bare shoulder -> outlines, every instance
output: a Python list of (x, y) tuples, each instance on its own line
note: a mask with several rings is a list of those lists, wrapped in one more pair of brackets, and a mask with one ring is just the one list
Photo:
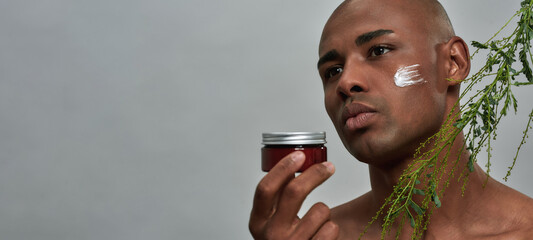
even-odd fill
[(524, 198), (522, 202), (518, 203), (519, 208), (517, 208), (516, 213), (517, 218), (515, 220), (515, 229), (509, 232), (507, 239), (515, 239), (519, 240), (532, 239), (533, 237), (533, 199), (528, 197), (524, 195)]
[(527, 196), (521, 193), (518, 193), (516, 204), (516, 212), (517, 220), (516, 218), (518, 232), (526, 234), (525, 235), (521, 235), (530, 239), (533, 237), (533, 198)]
[(518, 240), (527, 240), (532, 239), (533, 235), (533, 225), (529, 224), (530, 225), (523, 225), (516, 229), (496, 236), (497, 237), (493, 239), (499, 239)]
[(340, 234), (339, 239), (343, 239), (347, 236), (358, 236), (364, 229), (372, 218), (376, 212), (374, 202), (372, 198), (371, 192), (366, 192), (368, 193), (362, 195), (355, 199), (338, 206), (332, 209), (331, 213), (331, 217), (332, 221), (338, 225), (340, 230)]
[(505, 191), (502, 191), (503, 197), (503, 201), (506, 206), (505, 208), (510, 210), (513, 214), (512, 215), (516, 216), (517, 220), (521, 222), (528, 223), (528, 227), (533, 227), (533, 198), (530, 197), (511, 188), (506, 186)]
[(533, 236), (533, 198), (530, 197), (513, 189), (502, 184), (500, 190), (500, 200), (498, 204), (495, 205), (499, 207), (499, 213), (500, 225), (506, 226), (505, 231), (501, 234), (507, 239), (531, 239)]
[(356, 216), (368, 215), (368, 210), (373, 201), (371, 199), (371, 192), (368, 192), (360, 196), (355, 199), (338, 206), (332, 209), (332, 218), (344, 221), (358, 219), (353, 217)]

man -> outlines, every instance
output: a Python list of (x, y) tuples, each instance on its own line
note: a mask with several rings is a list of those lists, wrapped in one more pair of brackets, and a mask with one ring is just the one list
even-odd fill
[[(294, 174), (302, 164), (305, 157), (298, 151), (281, 160), (259, 183), (256, 192), (249, 225), (250, 231), (255, 239), (356, 239), (390, 194), (403, 171), (413, 160), (414, 153), (421, 143), (439, 131), (458, 99), (460, 81), (468, 76), (470, 65), (468, 47), (462, 39), (454, 35), (452, 27), (442, 6), (436, 0), (353, 0), (342, 3), (334, 12), (324, 27), (319, 49), (318, 69), (324, 85), (326, 110), (346, 148), (357, 159), (368, 164), (371, 181), (371, 191), (353, 200), (330, 210), (324, 203), (317, 203), (300, 219), (297, 215), (303, 201), (310, 192), (333, 174), (334, 166), (330, 163), (316, 164), (295, 178)], [(476, 163), (475, 170), (470, 176), (465, 195), (461, 197), (462, 183), (452, 180), (441, 200), (443, 206), (433, 211), (423, 239), (533, 239), (533, 199), (526, 196), (490, 178), (483, 188), (486, 175)], [(460, 159), (458, 166), (465, 166), (470, 154), (464, 148), (464, 136), (460, 134), (452, 146), (449, 159)], [(362, 239), (380, 239), (382, 219), (378, 219), (377, 223), (372, 224)], [(400, 239), (410, 239), (412, 231), (410, 224), (403, 224)], [(394, 225), (393, 230), (385, 239), (394, 239), (398, 225)]]

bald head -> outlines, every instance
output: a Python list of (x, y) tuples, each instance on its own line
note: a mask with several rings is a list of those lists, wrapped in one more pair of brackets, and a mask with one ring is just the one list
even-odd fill
[(426, 10), (425, 15), (425, 19), (429, 22), (429, 27), (433, 27), (437, 31), (447, 40), (455, 35), (452, 24), (444, 8), (439, 1), (435, 0), (407, 0), (415, 4), (421, 4), (422, 8)]
[[(428, 37), (437, 42), (445, 42), (455, 35), (454, 29), (448, 16), (445, 10), (438, 0), (346, 0), (340, 4), (332, 14), (328, 22), (329, 24), (333, 19), (342, 18), (357, 9), (362, 9), (369, 8), (378, 9), (392, 6), (403, 14), (410, 15), (411, 21), (419, 23), (420, 27), (423, 27), (429, 35)], [(353, 24), (358, 24), (354, 22)]]
[[(456, 104), (459, 96), (459, 83), (448, 79), (464, 79), (468, 74), (470, 64), (467, 46), (462, 39), (454, 35), (453, 29), (443, 8), (436, 0), (348, 0), (340, 5), (332, 15), (324, 28), (319, 47), (319, 58), (317, 66), (323, 84), (326, 109), (347, 149), (359, 160), (378, 165), (399, 159), (411, 157), (421, 141), (427, 139), (439, 130)], [(372, 114), (347, 118), (347, 113), (359, 111), (358, 105), (372, 108)], [(413, 75), (413, 84), (403, 85), (397, 81), (406, 70)]]

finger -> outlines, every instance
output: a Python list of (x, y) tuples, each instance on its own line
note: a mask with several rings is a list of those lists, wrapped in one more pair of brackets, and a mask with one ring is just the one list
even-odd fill
[(272, 168), (259, 183), (256, 189), (254, 199), (250, 220), (250, 226), (257, 221), (263, 221), (269, 218), (272, 214), (272, 212), (276, 205), (277, 199), (281, 190), (290, 180), (294, 178), (294, 173), (301, 167), (305, 160), (305, 155), (300, 151), (289, 154), (285, 157)]
[(319, 230), (322, 225), (330, 219), (330, 209), (323, 203), (315, 203), (304, 216), (298, 224), (294, 232), (294, 236), (300, 236), (301, 238), (310, 239)]
[(339, 234), (339, 228), (337, 224), (331, 221), (325, 222), (322, 226), (311, 240), (333, 240), (338, 238)]
[(324, 162), (320, 164), (316, 164), (312, 166), (297, 177), (289, 182), (281, 194), (280, 197), (276, 213), (273, 217), (281, 224), (291, 224), (296, 216), (303, 202), (309, 193), (315, 188), (321, 184), (333, 174), (335, 170), (333, 164), (329, 162)]

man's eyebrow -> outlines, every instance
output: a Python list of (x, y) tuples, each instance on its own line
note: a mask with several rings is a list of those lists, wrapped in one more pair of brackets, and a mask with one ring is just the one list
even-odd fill
[(317, 68), (320, 68), (321, 65), (328, 61), (330, 61), (336, 59), (340, 57), (340, 55), (335, 49), (330, 51), (329, 51), (321, 57), (319, 59), (317, 64)]
[(385, 29), (381, 29), (374, 31), (365, 33), (361, 35), (356, 38), (355, 42), (357, 46), (360, 46), (370, 41), (375, 38), (383, 35), (388, 34), (394, 33), (394, 31)]

